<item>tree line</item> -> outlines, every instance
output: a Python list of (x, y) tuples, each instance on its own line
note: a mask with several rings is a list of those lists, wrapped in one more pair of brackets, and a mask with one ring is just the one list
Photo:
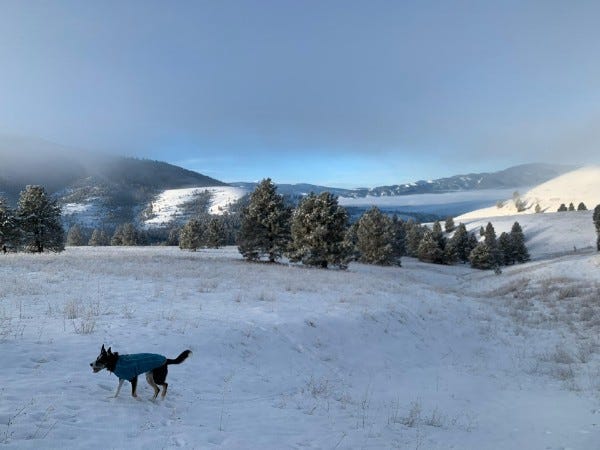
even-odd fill
[(334, 266), (345, 268), (352, 260), (372, 264), (401, 266), (401, 256), (415, 257), (422, 261), (437, 264), (470, 263), (472, 267), (483, 269), (497, 269), (501, 266), (528, 261), (530, 257), (526, 247), (523, 231), (516, 221), (510, 233), (502, 233), (498, 239), (491, 223), (482, 231), (482, 242), (462, 224), (456, 227), (451, 217), (446, 220), (444, 234), (440, 221), (434, 222), (431, 228), (410, 220), (406, 222), (395, 216), (390, 217), (374, 207), (367, 211), (354, 223), (349, 224), (347, 211), (338, 205), (337, 197), (327, 192), (316, 194), (312, 193), (301, 200), (296, 208), (286, 205), (270, 179), (264, 179), (250, 196), (248, 205), (242, 210), (241, 225), (237, 240), (238, 249), (245, 259), (253, 261), (265, 260), (273, 262), (285, 256), (292, 262), (300, 262), (306, 265), (322, 267)]

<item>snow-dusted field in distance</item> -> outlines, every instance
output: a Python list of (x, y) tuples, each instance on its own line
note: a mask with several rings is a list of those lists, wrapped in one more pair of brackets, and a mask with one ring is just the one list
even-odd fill
[(185, 213), (183, 208), (185, 204), (193, 200), (193, 197), (208, 190), (212, 195), (209, 210), (209, 214), (223, 214), (228, 208), (228, 207), (248, 192), (241, 188), (226, 186), (219, 186), (217, 187), (206, 187), (175, 189), (165, 190), (151, 203), (153, 215), (151, 219), (144, 221), (145, 225), (150, 227), (157, 226), (163, 226)]
[[(287, 448), (368, 449), (597, 449), (600, 438), (600, 255), (592, 251), (566, 251), (547, 260), (541, 243), (530, 246), (535, 261), (503, 269), (501, 276), (463, 266), (430, 266), (405, 257), (401, 269), (352, 264), (347, 271), (311, 269), (296, 266), (245, 263), (234, 248), (185, 252), (175, 248), (69, 248), (61, 254), (0, 254), (0, 349), (0, 445), (9, 448), (91, 448), (100, 444), (114, 448), (169, 448), (282, 449)], [(141, 377), (135, 400), (127, 382), (118, 398), (109, 398), (116, 390), (117, 378), (105, 371), (93, 375), (89, 367), (103, 343), (122, 353), (157, 352), (172, 358), (188, 347), (195, 354), (183, 364), (169, 367), (169, 392), (165, 400), (151, 401), (152, 390)], [(551, 236), (545, 219), (525, 226), (526, 236)], [(579, 232), (594, 227), (588, 217)]]

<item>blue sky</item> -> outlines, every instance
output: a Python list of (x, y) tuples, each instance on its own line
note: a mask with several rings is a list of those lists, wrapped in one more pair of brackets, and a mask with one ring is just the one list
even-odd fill
[(515, 164), (542, 161), (584, 164), (600, 162), (600, 2), (513, 1), (287, 1), (192, 1), (0, 2), (0, 133), (45, 139), (89, 152), (106, 151), (168, 161), (226, 181), (250, 181), (269, 176), (278, 182), (304, 182), (347, 187), (383, 185), (470, 172), (498, 170)]

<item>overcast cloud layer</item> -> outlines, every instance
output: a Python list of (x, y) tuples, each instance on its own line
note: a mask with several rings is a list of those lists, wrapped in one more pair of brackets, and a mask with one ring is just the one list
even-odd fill
[(268, 175), (280, 182), (308, 182), (350, 185), (389, 184), (466, 172), (501, 169), (519, 163), (541, 161), (581, 164), (598, 162), (600, 135), (600, 2), (514, 2), (284, 1), (226, 1), (0, 2), (0, 132), (43, 139), (91, 151), (101, 150), (166, 160), (227, 181), (257, 179)]

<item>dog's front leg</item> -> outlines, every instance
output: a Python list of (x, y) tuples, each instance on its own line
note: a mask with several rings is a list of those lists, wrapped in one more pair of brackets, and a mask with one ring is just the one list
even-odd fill
[(114, 396), (115, 399), (118, 396), (124, 382), (124, 380), (123, 379), (119, 379), (119, 382), (117, 390)]

